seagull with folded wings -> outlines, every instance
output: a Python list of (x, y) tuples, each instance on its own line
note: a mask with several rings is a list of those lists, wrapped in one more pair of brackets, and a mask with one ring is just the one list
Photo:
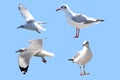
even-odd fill
[(98, 19), (89, 17), (85, 15), (76, 13), (71, 10), (67, 4), (63, 4), (60, 8), (56, 9), (56, 11), (60, 11), (60, 10), (64, 11), (66, 19), (67, 19), (68, 23), (76, 28), (76, 36), (75, 34), (74, 38), (78, 38), (79, 37), (80, 29), (81, 28), (83, 28), (91, 25), (95, 23), (98, 23), (104, 21), (103, 19)]
[[(68, 59), (68, 60), (74, 62), (72, 63), (76, 63), (80, 65), (81, 73), (79, 74), (83, 76), (84, 75), (88, 75), (90, 73), (86, 73), (85, 69), (85, 65), (90, 61), (92, 57), (92, 53), (89, 46), (89, 42), (85, 40), (83, 43), (83, 49), (78, 52), (73, 58)], [(83, 71), (85, 72), (82, 72), (82, 65), (83, 67)]]

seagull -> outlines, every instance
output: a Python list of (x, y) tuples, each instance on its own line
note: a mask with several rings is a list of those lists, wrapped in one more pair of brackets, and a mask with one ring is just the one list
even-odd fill
[(46, 31), (46, 29), (42, 27), (42, 24), (46, 24), (46, 22), (41, 22), (35, 21), (34, 17), (33, 17), (26, 7), (25, 7), (21, 4), (19, 4), (18, 8), (23, 17), (25, 18), (26, 24), (22, 25), (21, 25), (18, 27), (16, 28), (21, 28), (35, 31), (39, 33), (41, 32), (38, 30)]
[[(76, 64), (80, 65), (80, 67), (81, 73), (80, 74), (81, 76), (85, 75), (89, 75), (89, 73), (86, 73), (85, 68), (86, 63), (87, 63), (91, 60), (92, 56), (92, 53), (89, 46), (89, 42), (85, 40), (83, 43), (83, 49), (77, 52), (77, 54), (72, 58), (67, 60), (74, 62), (72, 63), (78, 63)], [(82, 68), (83, 66), (83, 70), (82, 71)], [(83, 72), (82, 72), (83, 71), (85, 71)]]
[(43, 63), (46, 63), (48, 61), (43, 57), (54, 57), (54, 53), (49, 52), (42, 49), (43, 44), (42, 39), (34, 39), (36, 40), (31, 40), (27, 41), (29, 42), (29, 47), (25, 48), (22, 48), (16, 51), (17, 52), (15, 53), (20, 52), (19, 57), (18, 55), (18, 60), (20, 71), (24, 74), (26, 74), (27, 71), (29, 66), (30, 60), (32, 56), (41, 57)]
[(103, 21), (105, 20), (92, 18), (86, 16), (86, 15), (75, 13), (71, 10), (67, 4), (63, 4), (60, 8), (56, 9), (56, 11), (60, 11), (61, 10), (65, 12), (65, 15), (67, 19), (68, 23), (76, 28), (76, 36), (75, 34), (74, 38), (78, 38), (79, 36), (80, 28), (86, 27), (92, 25), (94, 23), (98, 23)]

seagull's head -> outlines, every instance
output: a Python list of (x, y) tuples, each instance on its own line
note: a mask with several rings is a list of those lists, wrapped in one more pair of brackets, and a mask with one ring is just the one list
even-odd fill
[(62, 4), (60, 8), (56, 9), (56, 11), (61, 11), (59, 10), (68, 11), (69, 10), (69, 6), (66, 4)]
[(83, 46), (89, 46), (89, 42), (86, 40), (83, 42)]

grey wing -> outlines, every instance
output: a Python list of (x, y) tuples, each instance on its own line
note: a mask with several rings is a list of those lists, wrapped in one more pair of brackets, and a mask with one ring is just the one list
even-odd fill
[(30, 58), (35, 54), (32, 50), (28, 50), (26, 51), (25, 51), (19, 54), (18, 60), (19, 66), (20, 69), (23, 74), (25, 74), (27, 71), (29, 66)]
[(21, 4), (19, 4), (18, 8), (20, 12), (27, 22), (29, 21), (33, 21), (34, 19), (34, 18), (27, 9), (26, 7), (25, 7)]
[(78, 23), (85, 22), (86, 20), (86, 18), (82, 15), (76, 15), (72, 17), (72, 20)]
[(29, 48), (36, 50), (41, 50), (43, 46), (43, 42), (42, 39), (37, 39), (33, 40), (29, 40), (29, 44), (30, 44)]
[(74, 21), (78, 23), (82, 23), (89, 24), (90, 23), (95, 22), (95, 20), (91, 18), (86, 17), (88, 16), (82, 15), (75, 15), (77, 16), (73, 16), (72, 19)]
[(73, 57), (76, 58), (81, 54), (81, 51), (80, 51)]

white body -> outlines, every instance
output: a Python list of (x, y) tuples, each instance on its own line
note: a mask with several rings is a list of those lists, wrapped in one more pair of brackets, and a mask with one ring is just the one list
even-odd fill
[(78, 63), (76, 64), (84, 65), (90, 61), (92, 57), (92, 55), (91, 51), (88, 47), (84, 46), (82, 50), (77, 53), (78, 55), (74, 60), (73, 62)]
[[(78, 64), (86, 66), (84, 65), (90, 61), (92, 57), (92, 53), (89, 46), (89, 42), (88, 41), (84, 41), (83, 45), (83, 49), (78, 52), (77, 53), (72, 59), (73, 62)], [(71, 59), (70, 58), (70, 60), (71, 60)]]
[(39, 30), (46, 31), (46, 29), (42, 27), (39, 23), (35, 22), (30, 22), (32, 23), (28, 23), (24, 24), (24, 28), (23, 29), (33, 30), (34, 31)]

